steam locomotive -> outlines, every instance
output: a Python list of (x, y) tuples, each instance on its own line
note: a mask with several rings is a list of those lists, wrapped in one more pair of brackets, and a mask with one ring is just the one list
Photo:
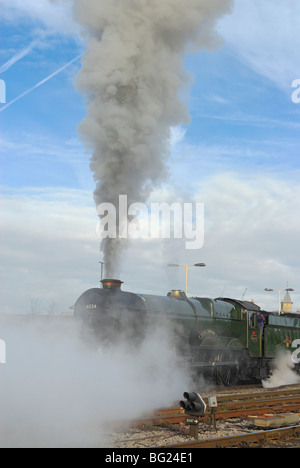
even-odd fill
[(188, 298), (184, 292), (179, 290), (172, 290), (165, 297), (121, 291), (121, 280), (108, 279), (102, 281), (103, 287), (91, 289), (81, 294), (74, 307), (74, 316), (81, 322), (83, 335), (92, 343), (99, 343), (112, 346), (119, 340), (123, 339), (137, 346), (154, 327), (166, 327), (171, 333), (176, 354), (192, 371), (209, 377), (227, 386), (235, 385), (240, 381), (261, 381), (271, 376), (274, 359), (280, 349), (289, 350), (297, 372), (300, 373), (300, 315), (292, 313), (281, 315), (261, 310), (259, 306), (251, 302), (227, 298), (212, 299), (207, 297)]

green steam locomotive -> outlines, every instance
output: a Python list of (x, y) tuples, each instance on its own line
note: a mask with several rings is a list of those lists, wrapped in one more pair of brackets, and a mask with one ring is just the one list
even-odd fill
[(288, 350), (291, 354), (291, 363), (300, 374), (300, 315), (290, 313), (281, 315), (261, 310), (259, 306), (251, 302), (225, 298), (212, 299), (205, 297), (188, 298), (183, 291), (173, 290), (165, 297), (127, 292), (121, 290), (121, 280), (103, 280), (103, 288), (90, 289), (81, 295), (74, 306), (74, 314), (82, 323), (83, 334), (88, 336), (89, 341), (113, 345), (120, 339), (124, 339), (131, 343), (139, 343), (155, 327), (167, 327), (171, 332), (177, 355), (194, 372), (203, 374), (227, 386), (234, 385), (240, 381), (264, 380), (271, 375), (274, 359), (280, 350)]

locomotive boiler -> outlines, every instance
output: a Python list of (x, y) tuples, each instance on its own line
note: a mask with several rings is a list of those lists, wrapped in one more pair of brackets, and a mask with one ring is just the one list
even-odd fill
[[(164, 327), (172, 336), (172, 342), (177, 355), (182, 363), (190, 368), (192, 372), (206, 375), (227, 386), (235, 384), (239, 381), (262, 380), (270, 376), (274, 359), (280, 349), (290, 350), (294, 354), (300, 339), (300, 314), (290, 314), (280, 315), (261, 310), (259, 306), (250, 302), (227, 298), (194, 297), (189, 299), (184, 292), (179, 290), (172, 290), (165, 297), (145, 294), (139, 294), (123, 291), (121, 280), (108, 279), (102, 281), (103, 288), (94, 288), (82, 293), (74, 307), (74, 316), (81, 322), (83, 334), (91, 343), (112, 346), (122, 339), (136, 346), (156, 327)], [(295, 369), (300, 372), (299, 363), (295, 362)]]

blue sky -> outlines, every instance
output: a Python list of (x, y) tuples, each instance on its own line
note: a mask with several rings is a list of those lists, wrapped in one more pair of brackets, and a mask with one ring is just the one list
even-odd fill
[[(204, 260), (208, 265), (205, 273), (201, 272), (201, 289), (198, 273), (191, 273), (190, 286), (192, 294), (239, 296), (247, 289), (253, 298), (264, 306), (272, 308), (277, 301), (263, 292), (264, 287), (284, 288), (287, 280), (294, 289), (295, 308), (300, 308), (300, 278), (298, 241), (300, 232), (299, 209), (299, 155), (300, 105), (292, 102), (292, 81), (300, 77), (300, 6), (296, 0), (250, 0), (246, 2), (237, 0), (233, 14), (221, 21), (219, 28), (223, 39), (223, 47), (213, 52), (199, 52), (185, 57), (185, 66), (191, 76), (190, 87), (182, 92), (189, 106), (192, 123), (174, 129), (169, 164), (171, 177), (152, 196), (155, 200), (165, 196), (170, 200), (173, 194), (206, 203), (206, 240), (204, 248), (196, 254), (170, 244), (145, 246), (140, 242), (128, 248), (121, 273), (129, 289), (165, 294), (168, 288), (182, 286), (182, 274), (166, 271), (165, 264), (170, 262), (191, 263)], [(59, 311), (64, 311), (82, 290), (98, 282), (99, 240), (95, 237), (96, 215), (93, 199), (94, 182), (89, 167), (89, 155), (79, 140), (77, 128), (86, 111), (84, 99), (76, 90), (74, 84), (85, 45), (71, 16), (69, 2), (1, 0), (1, 25), (0, 78), (6, 82), (6, 104), (0, 104), (0, 145), (3, 225), (1, 248), (4, 290), (2, 300), (4, 311), (29, 311), (33, 300), (38, 302), (42, 312), (53, 299)], [(53, 74), (50, 79), (10, 105), (11, 101)], [(23, 276), (24, 282), (16, 299), (14, 286)], [(162, 252), (159, 259), (153, 253), (158, 249)], [(73, 63), (55, 74), (59, 70), (74, 59)]]

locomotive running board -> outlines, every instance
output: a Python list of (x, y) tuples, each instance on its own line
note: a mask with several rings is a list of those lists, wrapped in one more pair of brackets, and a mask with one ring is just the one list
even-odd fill
[(190, 367), (212, 367), (214, 368), (227, 366), (228, 367), (233, 367), (237, 365), (238, 365), (238, 363), (234, 363), (231, 361), (224, 361), (220, 362), (215, 362), (211, 363), (207, 362), (195, 362), (191, 364), (190, 363)]

